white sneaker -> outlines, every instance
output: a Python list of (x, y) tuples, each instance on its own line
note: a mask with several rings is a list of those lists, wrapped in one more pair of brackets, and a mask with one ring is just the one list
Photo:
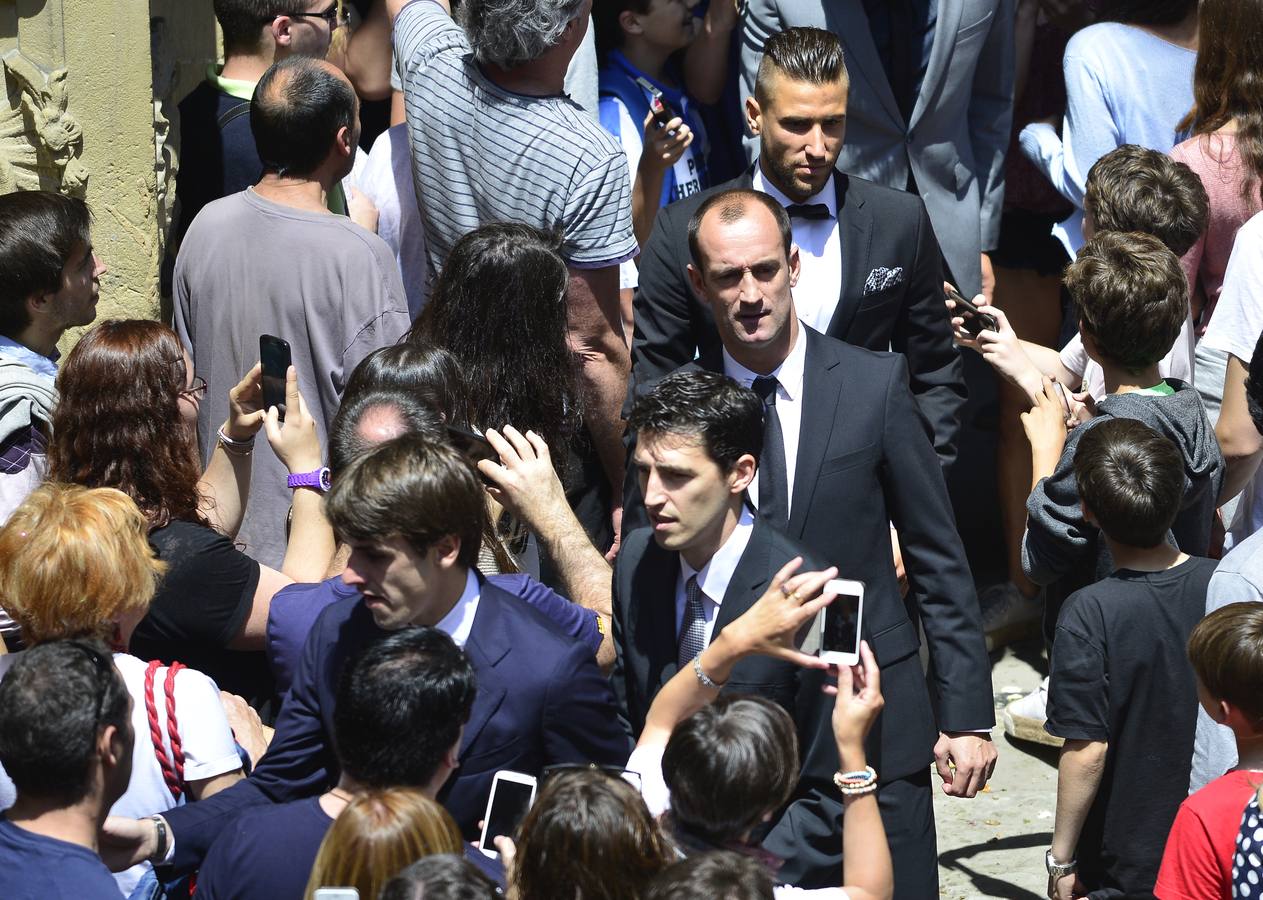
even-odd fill
[(1061, 747), (1065, 739), (1049, 734), (1044, 727), (1047, 717), (1047, 693), (1049, 681), (1046, 677), (1035, 690), (1025, 696), (1009, 703), (1002, 712), (1002, 721), (1005, 733), (1012, 738), (1054, 747)]
[(1024, 596), (1012, 582), (1007, 581), (988, 587), (979, 593), (983, 627), (988, 652), (992, 652), (1018, 640), (1038, 635), (1042, 618), (1042, 600), (1038, 597), (1031, 599)]

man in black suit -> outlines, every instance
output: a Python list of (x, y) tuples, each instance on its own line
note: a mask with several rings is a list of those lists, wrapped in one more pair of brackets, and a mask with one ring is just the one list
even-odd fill
[(817, 330), (850, 344), (880, 351), (892, 349), (907, 356), (912, 391), (922, 414), (931, 425), (935, 450), (945, 467), (955, 458), (961, 408), (966, 396), (961, 363), (942, 300), (943, 260), (922, 200), (917, 196), (847, 175), (834, 168), (843, 144), (849, 86), (842, 48), (836, 36), (821, 29), (795, 27), (768, 39), (753, 98), (746, 100), (747, 123), (760, 140), (760, 157), (750, 171), (728, 183), (663, 208), (639, 260), (639, 286), (634, 299), (633, 380), (638, 385), (650, 383), (720, 344), (711, 312), (689, 289), (686, 225), (696, 208), (712, 193), (739, 186), (765, 191), (789, 209), (802, 264), (799, 317)]
[[(476, 833), (496, 770), (506, 769), (534, 774), (554, 763), (624, 764), (630, 750), (608, 682), (596, 667), (591, 648), (561, 634), (550, 620), (520, 599), (488, 582), (475, 568), (485, 515), (484, 491), (471, 467), (454, 449), (417, 435), (404, 435), (377, 445), (340, 472), (326, 501), (326, 512), (338, 533), (353, 548), (342, 579), (359, 589), (359, 596), (336, 601), (320, 614), (305, 645), (268, 751), (249, 778), (205, 801), (164, 812), (165, 825), (174, 839), (174, 854), (158, 854), (178, 872), (195, 868), (214, 839), (243, 807), (281, 802), (317, 795), (338, 781), (339, 772), (331, 741), (337, 680), (344, 665), (364, 647), (388, 633), (413, 625), (432, 626), (447, 633), (465, 650), (477, 677), (477, 694), (460, 742), (459, 768), (438, 796), (468, 838)], [(153, 820), (110, 820), (105, 850), (116, 865), (150, 858), (167, 846)]]
[[(765, 396), (765, 436), (759, 468), (748, 489), (760, 515), (848, 579), (865, 582), (864, 632), (881, 667), (886, 709), (871, 732), (868, 753), (882, 780), (881, 806), (895, 864), (897, 897), (920, 898), (937, 895), (937, 872), (929, 765), (934, 760), (948, 795), (971, 797), (986, 784), (996, 761), (988, 730), (994, 723), (990, 670), (973, 583), (954, 524), (942, 473), (907, 385), (904, 357), (855, 348), (818, 333), (798, 321), (792, 291), (801, 270), (786, 211), (767, 194), (744, 189), (711, 195), (696, 211), (688, 227), (691, 287), (709, 305), (721, 342), (685, 368), (721, 372)], [(815, 709), (804, 733), (805, 755), (795, 831), (773, 830), (765, 845), (790, 859), (781, 876), (806, 887), (828, 886), (838, 863), (833, 831), (842, 807), (830, 780), (837, 759), (828, 745), (828, 711), (817, 706), (808, 674), (799, 700)], [(901, 598), (886, 535), (891, 522), (899, 529), (910, 589), (906, 600)], [(918, 623), (925, 630), (932, 667), (933, 705), (919, 658)]]

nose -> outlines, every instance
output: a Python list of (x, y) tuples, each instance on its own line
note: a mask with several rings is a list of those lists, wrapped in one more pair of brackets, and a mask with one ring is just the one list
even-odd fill
[(651, 471), (644, 479), (642, 491), (646, 508), (660, 510), (665, 504), (665, 497), (662, 489), (661, 480)]
[(99, 278), (109, 271), (98, 255), (94, 253), (93, 256), (94, 265), (93, 278)]
[(746, 269), (743, 273), (739, 286), (739, 298), (741, 303), (753, 304), (761, 301), (761, 291), (757, 280), (750, 269)]
[(342, 573), (341, 578), (344, 584), (351, 586), (361, 585), (365, 583), (365, 579), (359, 570), (360, 564), (356, 551), (353, 550)]
[(822, 126), (817, 123), (811, 130), (808, 136), (808, 142), (806, 147), (806, 151), (809, 158), (814, 159), (823, 159), (827, 154), (825, 140), (824, 130)]

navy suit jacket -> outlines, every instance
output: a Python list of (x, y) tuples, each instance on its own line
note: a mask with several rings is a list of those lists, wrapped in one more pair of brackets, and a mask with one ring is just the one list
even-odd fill
[[(438, 797), (468, 838), (476, 834), (476, 822), (483, 817), (493, 775), (502, 768), (537, 775), (545, 765), (572, 762), (622, 766), (632, 748), (621, 725), (608, 681), (600, 673), (589, 647), (558, 632), (548, 619), (519, 598), (480, 578), (480, 600), (465, 650), (475, 670), (478, 688), (460, 748), (460, 766)], [(164, 813), (176, 842), (172, 868), (178, 873), (196, 868), (218, 834), (241, 809), (260, 803), (289, 801), (315, 795), (335, 783), (340, 772), (332, 740), (336, 686), (344, 664), (383, 634), (358, 596), (332, 603), (318, 616), (280, 713), (271, 747), (249, 778), (211, 797)]]

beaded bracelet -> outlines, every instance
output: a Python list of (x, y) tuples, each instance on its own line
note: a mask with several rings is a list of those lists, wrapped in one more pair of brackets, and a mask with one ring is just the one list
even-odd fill
[(837, 772), (833, 777), (834, 783), (838, 790), (845, 795), (855, 795), (869, 793), (876, 789), (877, 777), (875, 770), (870, 766), (866, 766), (864, 770), (849, 772)]

